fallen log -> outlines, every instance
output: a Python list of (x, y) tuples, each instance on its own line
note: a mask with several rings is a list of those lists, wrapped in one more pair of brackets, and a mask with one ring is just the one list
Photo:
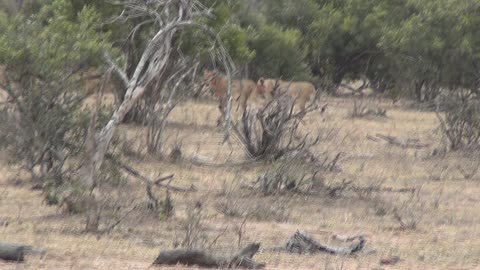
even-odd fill
[(403, 139), (397, 138), (393, 136), (389, 136), (381, 134), (376, 134), (375, 137), (370, 135), (367, 135), (367, 139), (371, 140), (375, 142), (379, 142), (381, 140), (385, 141), (390, 144), (396, 146), (398, 146), (404, 148), (412, 148), (419, 149), (429, 147), (429, 144), (423, 143), (422, 143), (417, 139)]
[(354, 243), (347, 247), (341, 247), (333, 246), (322, 244), (318, 242), (311, 236), (304, 232), (297, 231), (294, 235), (290, 237), (285, 246), (275, 250), (279, 251), (281, 250), (292, 253), (297, 253), (301, 254), (306, 253), (314, 253), (323, 252), (331, 254), (340, 255), (349, 255), (358, 252), (364, 248), (365, 244), (365, 235), (360, 235), (346, 239), (346, 240), (351, 241), (358, 239), (358, 241)]
[(5, 261), (10, 261), (23, 262), (25, 259), (25, 255), (30, 254), (44, 254), (47, 252), (44, 250), (38, 250), (34, 249), (30, 246), (18, 244), (6, 243), (0, 243), (0, 259), (7, 260)]
[(357, 193), (362, 192), (382, 192), (401, 193), (413, 193), (417, 191), (417, 189), (415, 188), (407, 187), (403, 188), (383, 187), (374, 187), (372, 186), (368, 187), (364, 187), (352, 185), (350, 189)]
[(265, 267), (265, 263), (257, 263), (251, 258), (258, 252), (260, 245), (259, 243), (252, 243), (230, 258), (225, 258), (213, 255), (201, 250), (173, 250), (161, 252), (152, 265), (172, 265), (181, 264), (190, 266), (194, 265), (209, 268), (236, 268), (240, 267), (250, 269), (260, 269)]

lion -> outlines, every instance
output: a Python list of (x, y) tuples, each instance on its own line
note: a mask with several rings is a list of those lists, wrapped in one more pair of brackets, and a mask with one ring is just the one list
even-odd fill
[(257, 85), (257, 92), (265, 98), (267, 97), (272, 98), (278, 95), (278, 94), (285, 93), (292, 97), (297, 103), (300, 109), (304, 110), (306, 106), (306, 103), (310, 101), (314, 96), (316, 92), (316, 88), (312, 83), (304, 81), (287, 81), (272, 79), (264, 79), (263, 77), (258, 80)]
[[(227, 102), (228, 80), (227, 76), (215, 70), (205, 70), (203, 76), (204, 84), (209, 86), (208, 87), (212, 90), (215, 97), (219, 98), (220, 101), (219, 108), (223, 116), (224, 109)], [(255, 82), (247, 79), (241, 80), (231, 80), (232, 96), (235, 101), (238, 101), (237, 112), (240, 106), (242, 113), (246, 111), (248, 100), (254, 96), (257, 88)], [(217, 124), (220, 124), (222, 117), (222, 115), (217, 122)]]

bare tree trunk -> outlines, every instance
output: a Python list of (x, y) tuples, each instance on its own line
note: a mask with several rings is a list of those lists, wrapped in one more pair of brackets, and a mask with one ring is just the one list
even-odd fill
[[(197, 18), (206, 16), (211, 12), (196, 0), (169, 1), (157, 0), (151, 0), (148, 4), (144, 1), (134, 1), (118, 2), (124, 9), (118, 20), (127, 20), (140, 17), (139, 12), (144, 13), (145, 17), (152, 17), (153, 13), (159, 20), (154, 22), (158, 28), (156, 33), (149, 41), (145, 47), (137, 64), (132, 74), (128, 74), (122, 69), (105, 52), (105, 59), (121, 80), (126, 87), (126, 91), (122, 101), (105, 126), (91, 139), (89, 153), (91, 158), (83, 168), (86, 178), (86, 185), (91, 188), (92, 202), (95, 202), (95, 175), (100, 169), (103, 163), (113, 136), (117, 128), (139, 100), (145, 93), (147, 87), (154, 78), (165, 71), (174, 51), (176, 33), (183, 27), (196, 27), (214, 39), (220, 47), (220, 54), (228, 76), (227, 113), (225, 122), (226, 130), (225, 138), (229, 135), (230, 123), (230, 115), (232, 103), (231, 88), (231, 80), (230, 76), (233, 65), (218, 36), (206, 26), (198, 22)], [(95, 226), (95, 219), (93, 215), (87, 220)], [(152, 9), (151, 1), (158, 4), (159, 9)]]
[(123, 120), (125, 116), (131, 109), (144, 93), (146, 87), (140, 86), (135, 86), (128, 89), (124, 100), (117, 110), (116, 110), (108, 123), (102, 129), (97, 135), (95, 139), (96, 143), (96, 148), (93, 159), (93, 167), (95, 171), (99, 170), (104, 160), (104, 157), (108, 149), (108, 147), (114, 134), (115, 130), (118, 126)]
[(101, 105), (101, 101), (106, 83), (111, 78), (111, 69), (105, 75), (102, 81), (102, 84), (95, 94), (95, 101), (88, 131), (86, 146), (86, 164), (84, 168), (86, 180), (85, 182), (89, 193), (89, 197), (87, 201), (86, 225), (85, 230), (88, 232), (98, 231), (100, 224), (100, 210), (98, 204), (98, 196), (96, 193), (95, 188), (97, 184), (96, 178), (99, 168), (96, 167), (96, 159), (97, 141), (95, 137), (95, 128), (98, 118), (98, 109)]
[[(139, 10), (145, 13), (146, 17), (152, 17), (153, 12), (157, 18), (162, 18), (156, 23), (159, 28), (156, 33), (147, 44), (132, 75), (128, 76), (120, 67), (115, 64), (108, 54), (105, 54), (105, 58), (111, 67), (118, 75), (127, 89), (123, 100), (108, 122), (95, 137), (95, 152), (93, 156), (92, 163), (94, 170), (98, 171), (102, 164), (115, 131), (118, 126), (123, 120), (127, 114), (144, 94), (146, 87), (155, 76), (164, 72), (167, 67), (173, 53), (175, 44), (175, 36), (179, 29), (186, 27), (193, 27), (198, 28), (205, 32), (215, 40), (220, 46), (220, 54), (222, 58), (222, 62), (225, 66), (228, 78), (228, 98), (226, 124), (226, 138), (230, 127), (230, 115), (232, 99), (231, 94), (231, 80), (230, 76), (233, 65), (224, 47), (216, 34), (205, 25), (197, 22), (197, 17), (203, 17), (209, 14), (209, 10), (205, 8), (195, 0), (169, 1), (154, 0), (161, 8), (159, 11), (151, 9), (151, 5), (143, 1), (135, 1), (124, 5), (124, 10), (118, 19), (122, 20), (126, 20), (139, 17)], [(171, 8), (177, 11), (172, 13)]]

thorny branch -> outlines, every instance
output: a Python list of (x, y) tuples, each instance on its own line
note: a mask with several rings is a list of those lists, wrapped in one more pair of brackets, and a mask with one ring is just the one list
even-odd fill
[(317, 105), (313, 102), (305, 109), (297, 111), (294, 110), (295, 100), (291, 100), (287, 95), (283, 94), (267, 103), (265, 107), (255, 112), (245, 111), (240, 122), (233, 127), (234, 134), (242, 143), (246, 150), (247, 155), (253, 160), (267, 159), (268, 160), (276, 160), (290, 153), (294, 153), (304, 149), (308, 149), (319, 142), (320, 137), (311, 138), (310, 133), (299, 136), (299, 128), (302, 123), (305, 115), (317, 109)]

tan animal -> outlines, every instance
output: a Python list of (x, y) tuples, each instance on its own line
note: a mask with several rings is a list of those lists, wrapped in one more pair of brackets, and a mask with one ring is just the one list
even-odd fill
[(316, 92), (315, 86), (312, 83), (304, 81), (293, 82), (280, 80), (260, 78), (257, 83), (257, 92), (262, 96), (271, 98), (277, 96), (278, 94), (285, 93), (291, 96), (299, 106), (301, 110), (304, 110), (307, 102), (311, 100), (314, 96)]
[[(217, 71), (205, 70), (203, 78), (205, 84), (212, 90), (215, 97), (219, 98), (220, 101), (219, 108), (222, 114), (227, 103), (228, 79), (225, 75)], [(245, 79), (243, 80), (231, 80), (232, 88), (232, 94), (233, 100), (238, 102), (237, 111), (240, 106), (242, 111), (242, 113), (246, 110), (248, 101), (251, 98), (255, 95), (256, 85), (254, 81)], [(218, 121), (220, 124), (221, 118)]]

